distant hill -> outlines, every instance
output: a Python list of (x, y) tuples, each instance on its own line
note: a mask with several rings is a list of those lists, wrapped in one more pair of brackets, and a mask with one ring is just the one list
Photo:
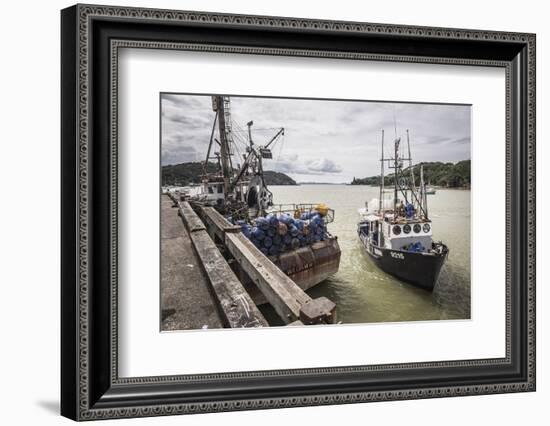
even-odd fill
[(267, 185), (297, 185), (296, 181), (295, 181), (286, 174), (274, 171), (264, 170), (264, 179)]
[[(202, 162), (181, 163), (181, 164), (162, 166), (162, 186), (171, 185), (179, 185), (184, 186), (193, 183), (200, 183), (200, 177), (203, 173), (203, 166)], [(207, 172), (212, 173), (216, 171), (217, 167), (215, 163), (207, 163)]]
[[(429, 185), (453, 188), (469, 188), (471, 184), (471, 160), (465, 160), (456, 163), (430, 162), (421, 163), (413, 166), (413, 168), (417, 184), (418, 184), (420, 176), (420, 165), (423, 165), (424, 173), (424, 181)], [(353, 185), (380, 185), (380, 176), (370, 176), (372, 177), (360, 178), (358, 179), (354, 177), (351, 183)], [(392, 185), (394, 181), (393, 173), (385, 176), (384, 185)], [(406, 173), (410, 173), (408, 168), (403, 170)]]
[[(190, 162), (173, 165), (162, 166), (162, 186), (173, 185), (179, 185), (183, 186), (188, 185), (191, 183), (200, 183), (200, 177), (203, 173), (203, 162)], [(285, 174), (273, 171), (264, 171), (264, 177), (267, 185), (297, 185), (297, 183), (291, 178)], [(209, 162), (207, 165), (207, 173), (215, 173), (217, 169), (217, 164)]]

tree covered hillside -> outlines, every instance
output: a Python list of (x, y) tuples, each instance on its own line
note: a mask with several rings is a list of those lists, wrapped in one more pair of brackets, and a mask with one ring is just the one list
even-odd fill
[[(191, 162), (174, 165), (162, 166), (162, 186), (175, 185), (179, 185), (183, 186), (188, 185), (191, 183), (200, 183), (200, 179), (203, 172), (203, 162)], [(291, 178), (285, 174), (273, 171), (264, 171), (264, 178), (267, 185), (296, 185), (297, 183)], [(209, 162), (207, 165), (207, 173), (213, 173), (217, 171), (217, 164)]]
[[(424, 181), (429, 185), (453, 188), (469, 188), (471, 184), (471, 160), (466, 160), (455, 163), (431, 162), (421, 163), (413, 166), (417, 185), (420, 178), (420, 165), (423, 165), (424, 173)], [(380, 176), (373, 176), (364, 178), (353, 178), (352, 185), (379, 185), (380, 181)], [(393, 184), (394, 178), (393, 174), (385, 175), (384, 184), (389, 185)], [(405, 168), (404, 172), (407, 176), (409, 172), (409, 168)]]

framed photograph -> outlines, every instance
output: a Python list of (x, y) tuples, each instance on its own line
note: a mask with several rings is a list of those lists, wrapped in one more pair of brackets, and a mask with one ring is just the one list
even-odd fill
[(535, 390), (535, 38), (533, 34), (86, 5), (77, 5), (61, 11), (62, 85), (62, 343), (61, 412), (73, 420), (84, 420), (484, 394)]

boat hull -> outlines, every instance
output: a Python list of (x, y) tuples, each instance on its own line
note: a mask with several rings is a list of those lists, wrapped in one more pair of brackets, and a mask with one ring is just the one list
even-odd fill
[(403, 281), (429, 291), (432, 291), (437, 281), (444, 263), (447, 257), (448, 252), (446, 248), (442, 254), (411, 252), (381, 248), (370, 243), (367, 237), (360, 234), (360, 238), (364, 245), (367, 253), (373, 260), (377, 266), (385, 272)]
[[(303, 247), (287, 252), (276, 257), (270, 257), (270, 260), (290, 278), (303, 290), (305, 291), (322, 282), (331, 276), (338, 272), (341, 255), (341, 251), (336, 237), (332, 236), (329, 239), (317, 242), (309, 246)], [(247, 276), (241, 273), (241, 280), (244, 284), (247, 291), (258, 306), (268, 302), (265, 296), (260, 292), (255, 284), (251, 282)]]
[(271, 260), (304, 291), (318, 284), (338, 272), (341, 254), (341, 251), (336, 237), (330, 237), (329, 239), (317, 242), (311, 245), (287, 252)]

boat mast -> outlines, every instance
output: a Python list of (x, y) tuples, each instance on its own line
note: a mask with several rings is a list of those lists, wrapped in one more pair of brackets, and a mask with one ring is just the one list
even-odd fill
[(394, 221), (397, 216), (398, 187), (397, 181), (398, 177), (398, 162), (399, 144), (400, 140), (397, 136), (397, 128), (395, 110), (395, 105), (393, 110), (394, 128), (394, 132), (395, 136), (394, 143), (394, 200), (393, 207)]
[[(423, 170), (421, 167), (421, 181), (420, 186), (417, 191), (415, 180), (414, 171), (412, 164), (412, 160), (410, 148), (410, 142), (409, 131), (407, 128), (407, 141), (408, 159), (404, 154), (404, 146), (401, 146), (402, 153), (401, 158), (399, 152), (401, 140), (397, 135), (396, 123), (394, 114), (395, 137), (394, 144), (394, 157), (386, 158), (382, 157), (382, 162), (387, 160), (389, 169), (394, 168), (393, 180), (394, 178), (394, 191), (393, 204), (394, 218), (397, 214), (398, 195), (400, 191), (404, 199), (405, 203), (409, 203), (409, 191), (410, 193), (410, 202), (416, 207), (417, 205), (426, 219), (428, 217), (427, 210), (427, 201), (425, 191), (425, 185), (423, 181)], [(410, 183), (407, 185), (401, 185), (398, 180), (401, 174), (404, 174), (402, 168), (405, 161), (408, 161), (410, 170)], [(381, 195), (383, 194), (383, 189), (381, 189)], [(404, 175), (402, 180), (405, 180)], [(381, 188), (383, 184), (381, 181)]]
[(399, 139), (396, 138), (394, 142), (394, 209), (393, 207), (394, 214), (394, 218), (397, 217), (397, 212), (398, 192), (398, 186), (397, 182), (398, 174), (398, 155), (399, 143)]
[(214, 139), (214, 135), (216, 124), (217, 124), (218, 112), (216, 111), (212, 127), (209, 143), (207, 152), (206, 159), (203, 166), (203, 173), (206, 177), (207, 174), (208, 168), (208, 163), (210, 159), (210, 154), (212, 146)]
[(231, 154), (228, 137), (227, 126), (231, 124), (226, 122), (230, 119), (229, 102), (229, 98), (225, 98), (222, 96), (215, 96), (214, 105), (217, 113), (219, 126), (220, 146), (221, 165), (224, 184), (224, 193), (227, 194), (229, 190), (230, 180), (232, 172), (232, 169), (230, 157)]
[[(250, 152), (252, 153), (256, 153), (256, 148), (254, 147), (254, 143), (252, 137), (251, 130), (252, 124), (253, 126), (253, 122), (252, 120), (247, 123), (248, 131), (249, 142)], [(255, 172), (261, 176), (263, 175), (263, 171), (262, 156), (260, 155), (254, 155), (255, 159), (256, 165), (257, 170)]]
[(381, 156), (381, 175), (380, 173), (381, 178), (380, 187), (379, 208), (379, 214), (383, 214), (383, 205), (384, 183), (384, 130), (382, 129), (381, 150), (382, 151)]
[[(409, 166), (411, 178), (411, 193), (412, 195), (416, 190), (414, 172), (412, 165), (412, 159), (410, 147), (409, 129), (406, 130), (407, 138), (408, 158), (409, 162)], [(413, 201), (413, 205), (414, 203), (414, 198), (411, 194), (411, 201)]]
[(421, 165), (420, 168), (420, 197), (422, 204), (422, 211), (423, 209), (425, 219), (428, 219), (427, 195), (426, 192), (424, 179), (423, 170), (423, 165)]

